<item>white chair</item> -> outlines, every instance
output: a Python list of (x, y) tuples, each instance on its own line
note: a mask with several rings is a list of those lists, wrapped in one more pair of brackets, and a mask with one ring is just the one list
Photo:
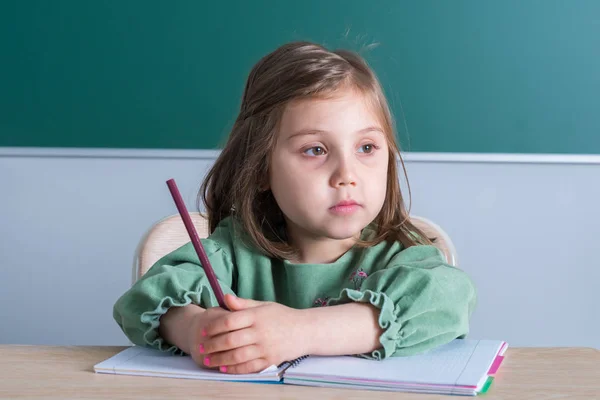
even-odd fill
[(426, 218), (418, 216), (411, 216), (410, 218), (412, 223), (424, 233), (428, 238), (435, 238), (434, 245), (442, 251), (446, 258), (446, 262), (450, 265), (454, 266), (458, 266), (457, 252), (455, 246), (450, 237), (441, 227), (432, 221)]
[[(165, 255), (175, 250), (190, 241), (190, 239), (180, 214), (176, 214), (164, 218), (152, 225), (142, 238), (139, 243), (136, 250), (132, 276), (132, 283), (136, 282), (157, 261)], [(200, 239), (205, 238), (209, 236), (209, 225), (208, 220), (205, 215), (197, 212), (190, 212), (190, 216)]]
[[(179, 214), (175, 214), (162, 219), (151, 226), (140, 241), (136, 250), (132, 276), (132, 283), (136, 282), (159, 259), (190, 241), (187, 231)], [(449, 236), (440, 226), (423, 217), (411, 216), (411, 221), (429, 237), (436, 237), (434, 245), (442, 251), (450, 265), (457, 266), (456, 250)], [(209, 236), (209, 226), (207, 218), (203, 214), (191, 211), (190, 216), (200, 238), (205, 238)]]

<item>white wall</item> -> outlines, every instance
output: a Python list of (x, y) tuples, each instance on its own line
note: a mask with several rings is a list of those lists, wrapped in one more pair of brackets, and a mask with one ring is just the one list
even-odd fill
[[(144, 231), (156, 220), (177, 212), (164, 181), (174, 177), (190, 210), (195, 209), (195, 198), (202, 177), (214, 159), (215, 153), (204, 151), (140, 151), (44, 149), (0, 149), (0, 343), (76, 345), (117, 345), (129, 343), (112, 319), (112, 304), (130, 285), (133, 252)], [(505, 339), (513, 346), (589, 346), (600, 348), (600, 266), (598, 246), (600, 235), (600, 161), (579, 164), (558, 163), (487, 162), (439, 161), (434, 154), (429, 161), (418, 161), (409, 154), (407, 164), (413, 195), (412, 213), (430, 218), (446, 228), (458, 248), (460, 266), (472, 276), (478, 289), (479, 303), (472, 320), (471, 337)]]

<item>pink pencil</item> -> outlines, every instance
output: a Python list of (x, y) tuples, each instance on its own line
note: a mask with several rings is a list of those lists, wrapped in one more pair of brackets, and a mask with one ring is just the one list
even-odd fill
[(177, 208), (183, 220), (185, 226), (194, 248), (201, 262), (201, 264), (206, 274), (212, 289), (216, 297), (220, 307), (224, 309), (229, 310), (225, 303), (223, 293), (217, 280), (216, 276), (203, 247), (181, 196), (174, 179), (171, 179), (166, 182), (168, 187), (175, 202)]

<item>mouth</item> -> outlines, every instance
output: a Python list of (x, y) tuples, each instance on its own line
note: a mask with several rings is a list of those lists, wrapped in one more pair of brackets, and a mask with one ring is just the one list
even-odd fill
[(339, 202), (333, 206), (329, 208), (329, 211), (335, 214), (342, 215), (348, 215), (353, 213), (358, 210), (362, 206), (354, 200), (344, 200)]

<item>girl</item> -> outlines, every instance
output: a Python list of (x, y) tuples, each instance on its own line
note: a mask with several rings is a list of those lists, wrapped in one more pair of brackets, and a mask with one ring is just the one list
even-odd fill
[(240, 111), (227, 143), (206, 178), (201, 190), (212, 232), (202, 243), (224, 290), (229, 311), (220, 308), (190, 242), (160, 260), (114, 304), (114, 318), (132, 343), (175, 353), (188, 353), (199, 365), (229, 373), (251, 373), (303, 355), (358, 355), (374, 359), (417, 354), (466, 335), (476, 296), (471, 280), (461, 271), (446, 264), (443, 255), (408, 219), (398, 181), (396, 157), (400, 157), (389, 108), (376, 76), (361, 57), (349, 51), (330, 51), (312, 43), (300, 42), (282, 46), (259, 61), (248, 76)]

